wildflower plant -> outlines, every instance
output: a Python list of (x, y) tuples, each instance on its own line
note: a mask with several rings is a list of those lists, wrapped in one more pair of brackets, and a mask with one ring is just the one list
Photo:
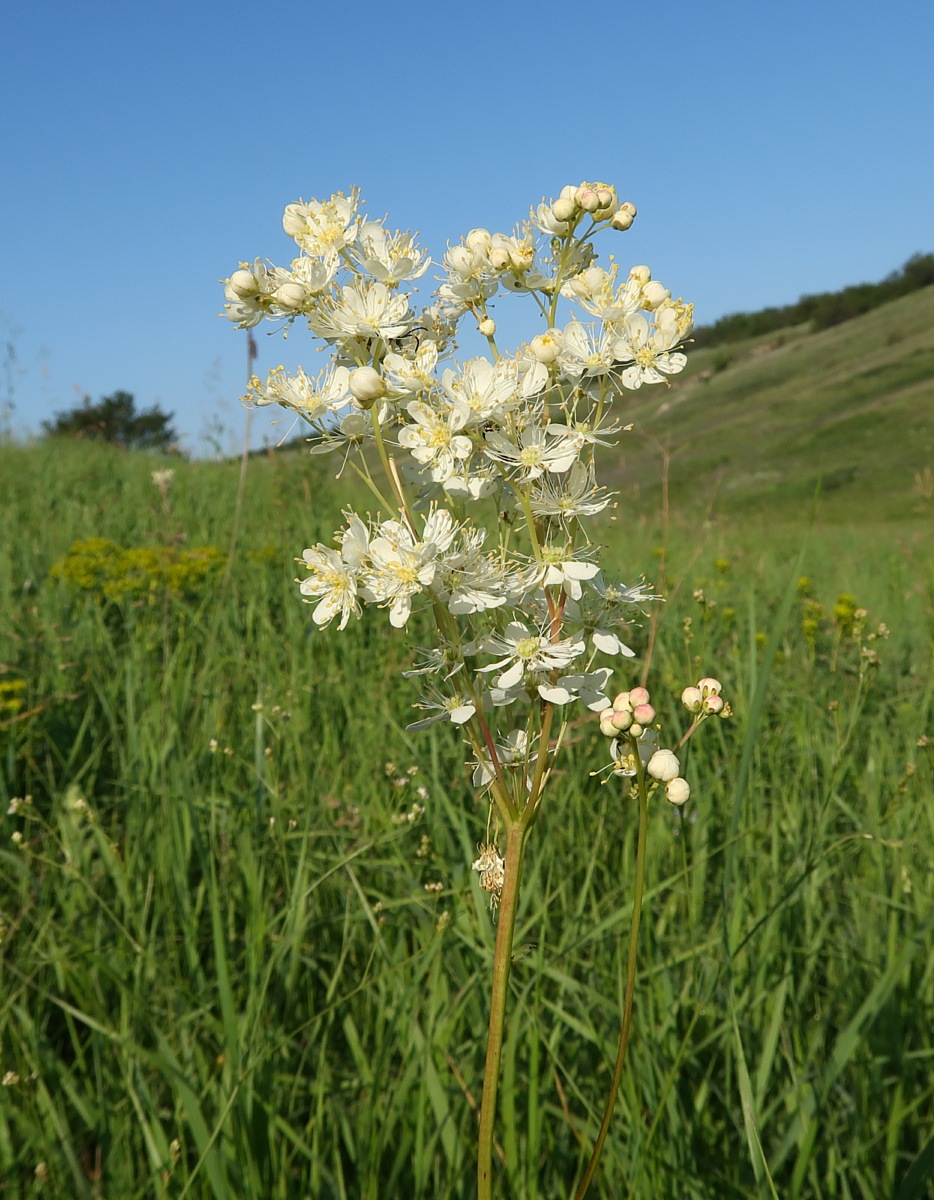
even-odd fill
[[(491, 1013), (479, 1132), (478, 1197), (491, 1197), (493, 1129), (513, 936), (526, 840), (544, 805), (570, 720), (590, 712), (611, 741), (608, 771), (639, 799), (641, 822), (633, 934), (637, 931), (648, 799), (656, 792), (681, 806), (690, 796), (675, 751), (660, 744), (655, 711), (643, 686), (612, 696), (613, 665), (633, 659), (626, 628), (655, 596), (642, 579), (619, 581), (605, 574), (592, 524), (614, 499), (596, 480), (595, 448), (615, 445), (625, 426), (626, 394), (664, 382), (683, 369), (693, 310), (641, 265), (622, 275), (616, 263), (598, 266), (595, 238), (629, 230), (637, 210), (604, 183), (583, 183), (539, 204), (511, 234), (473, 228), (444, 254), (439, 285), (427, 306), (416, 306), (414, 282), (425, 276), (430, 260), (411, 235), (364, 216), (359, 190), (287, 205), (282, 225), (298, 249), (288, 266), (244, 261), (226, 282), (226, 316), (242, 329), (266, 319), (288, 329), (300, 321), (331, 350), (330, 361), (316, 376), (279, 367), (249, 383), (248, 405), (280, 405), (308, 427), (312, 454), (331, 454), (361, 477), (379, 505), (375, 516), (347, 510), (331, 544), (305, 548), (300, 589), (318, 626), (344, 629), (367, 608), (384, 609), (392, 628), (403, 630), (415, 610), (431, 610), (437, 631), (433, 644), (415, 652), (408, 676), (422, 682), (421, 717), (410, 730), (449, 721), (463, 733), (471, 757), (473, 786), (489, 796), (490, 816), (473, 866), (497, 907), (498, 930), (491, 983)], [(491, 302), (504, 291), (514, 293), (540, 323), (540, 332), (510, 353), (499, 347)], [(682, 743), (709, 716), (729, 714), (716, 680), (706, 679), (688, 687), (683, 698), (692, 718)], [(609, 1120), (628, 1037), (636, 966), (632, 957), (617, 1072), (595, 1152), (577, 1193), (585, 1194)], [(454, 357), (463, 328), (475, 329), (486, 351), (465, 359)]]

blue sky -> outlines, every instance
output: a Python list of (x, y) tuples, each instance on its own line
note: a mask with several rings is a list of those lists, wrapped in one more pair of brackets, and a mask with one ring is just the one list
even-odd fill
[[(855, 0), (586, 5), (476, 0), (473, 4), (197, 2), (67, 4), (35, 0), (5, 12), (0, 100), (0, 246), (0, 404), (13, 399), (12, 427), (20, 434), (87, 394), (97, 398), (121, 388), (174, 414), (189, 450), (204, 453), (208, 430), (229, 450), (242, 438), (245, 335), (217, 316), (224, 302), (218, 280), (255, 255), (286, 263), (292, 253), (279, 221), (285, 204), (361, 185), (370, 215), (389, 214), (391, 226), (416, 229), (435, 258), (473, 225), (509, 231), (534, 202), (584, 178), (610, 181), (640, 209), (635, 226), (611, 247), (624, 263), (646, 262), (674, 293), (694, 301), (701, 324), (729, 312), (792, 301), (801, 294), (882, 277), (916, 251), (934, 252), (934, 71), (934, 5), (928, 0), (881, 5)], [(259, 370), (299, 361), (315, 367), (311, 337), (296, 329), (286, 347), (259, 330)], [(257, 438), (272, 437), (266, 413), (257, 413)]]

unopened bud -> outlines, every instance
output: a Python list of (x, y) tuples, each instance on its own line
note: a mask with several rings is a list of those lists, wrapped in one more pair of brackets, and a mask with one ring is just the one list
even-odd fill
[(472, 250), (481, 250), (485, 252), (489, 250), (492, 242), (491, 234), (484, 228), (475, 228), (468, 232), (464, 240), (467, 247)]
[(551, 206), (552, 215), (558, 222), (565, 222), (569, 221), (574, 217), (577, 207), (572, 198), (559, 197)]
[(603, 735), (608, 737), (615, 738), (618, 732), (619, 732), (613, 723), (614, 710), (609, 708), (604, 710), (600, 713), (599, 720), (600, 731)]
[(294, 282), (285, 282), (277, 289), (274, 295), (276, 303), (281, 307), (286, 309), (297, 310), (302, 307), (306, 299), (305, 289), (299, 284)]
[(539, 362), (545, 365), (550, 365), (556, 360), (560, 353), (562, 346), (562, 336), (556, 331), (550, 330), (536, 336), (530, 344), (530, 350), (534, 358)]
[(386, 386), (384, 381), (377, 371), (369, 366), (363, 366), (354, 370), (349, 376), (349, 389), (360, 408), (367, 409), (372, 407), (374, 403), (386, 393)]
[(257, 281), (254, 275), (248, 270), (242, 268), (234, 271), (229, 280), (229, 285), (234, 292), (239, 296), (246, 297), (251, 295), (257, 291)]
[(295, 203), (287, 206), (283, 215), (282, 222), (285, 233), (290, 237), (294, 238), (307, 228), (307, 210), (303, 204)]
[(696, 687), (686, 687), (681, 694), (681, 699), (682, 703), (690, 712), (695, 713), (700, 711), (703, 698), (700, 689)]
[(619, 710), (614, 709), (610, 720), (615, 730), (621, 732), (631, 729), (633, 726), (633, 713), (627, 709)]
[(686, 803), (690, 796), (690, 787), (686, 780), (680, 777), (676, 777), (668, 782), (665, 790), (667, 800), (678, 807)]
[(646, 770), (649, 775), (660, 781), (667, 782), (678, 776), (680, 768), (679, 759), (670, 749), (661, 749), (654, 752), (647, 764)]
[(702, 703), (703, 710), (708, 713), (714, 715), (718, 714), (724, 709), (724, 702), (720, 696), (716, 694), (711, 694), (704, 699)]
[(510, 254), (503, 246), (493, 246), (488, 253), (488, 260), (492, 268), (497, 271), (502, 271), (508, 268), (511, 263)]
[(649, 725), (654, 719), (656, 715), (656, 711), (650, 703), (637, 704), (633, 710), (633, 715), (636, 721), (644, 726)]
[(624, 231), (629, 229), (633, 223), (637, 212), (636, 208), (633, 204), (626, 202), (617, 210), (610, 222), (612, 228), (620, 231)]
[(591, 214), (595, 214), (601, 208), (600, 199), (598, 193), (587, 185), (581, 185), (577, 190), (575, 194), (575, 199), (581, 208), (585, 211)]
[(651, 272), (648, 266), (642, 265), (631, 267), (629, 274), (629, 278), (641, 285), (648, 283), (651, 278)]
[(703, 696), (714, 694), (719, 695), (722, 689), (722, 685), (717, 679), (710, 677), (705, 677), (700, 680), (697, 685)]
[(599, 208), (596, 214), (603, 219), (608, 216), (618, 207), (618, 197), (614, 188), (604, 184), (600, 184), (596, 186), (595, 191), (599, 201)]
[(478, 329), (481, 335), (488, 338), (493, 337), (496, 331), (496, 325), (492, 318), (486, 317), (478, 324)]
[(631, 690), (629, 694), (629, 703), (634, 707), (638, 705), (647, 704), (650, 698), (648, 690), (640, 686)]
[(642, 287), (642, 301), (647, 309), (652, 310), (671, 298), (671, 294), (670, 290), (666, 288), (658, 280), (651, 280)]
[(615, 698), (613, 702), (613, 708), (617, 710), (622, 710), (627, 708), (631, 708), (629, 692), (620, 692)]

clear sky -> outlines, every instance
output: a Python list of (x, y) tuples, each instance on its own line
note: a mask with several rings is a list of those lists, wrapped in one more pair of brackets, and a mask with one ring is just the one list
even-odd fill
[[(646, 262), (674, 293), (695, 302), (699, 322), (886, 275), (916, 251), (934, 252), (934, 5), (930, 0), (809, 0), (583, 4), (537, 0), (291, 2), (180, 0), (74, 3), (22, 0), (5, 8), (0, 48), (0, 406), (12, 397), (14, 431), (34, 430), (55, 411), (123, 389), (174, 414), (189, 450), (203, 454), (211, 428), (231, 450), (242, 435), (246, 336), (221, 318), (223, 279), (243, 260), (259, 256), (287, 263), (293, 247), (279, 224), (284, 204), (361, 185), (370, 215), (389, 214), (391, 227), (418, 229), (435, 260), (473, 225), (510, 232), (533, 204), (584, 178), (610, 181), (640, 209), (635, 226), (611, 246), (625, 264)], [(259, 328), (259, 370), (299, 360), (316, 369), (310, 336), (297, 328), (286, 347)], [(258, 438), (270, 428), (260, 412)]]

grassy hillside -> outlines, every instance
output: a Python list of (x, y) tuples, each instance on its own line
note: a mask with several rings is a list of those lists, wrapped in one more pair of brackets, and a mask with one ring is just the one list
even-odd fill
[(837, 327), (814, 334), (800, 327), (765, 337), (689, 353), (687, 370), (667, 390), (657, 386), (637, 393), (626, 416), (635, 423), (631, 446), (624, 440), (619, 461), (609, 466), (625, 496), (657, 505), (663, 448), (669, 450), (672, 494), (679, 506), (690, 503), (714, 514), (759, 515), (797, 520), (810, 513), (819, 490), (819, 518), (833, 522), (904, 519), (930, 509), (934, 466), (934, 288), (928, 287)]

